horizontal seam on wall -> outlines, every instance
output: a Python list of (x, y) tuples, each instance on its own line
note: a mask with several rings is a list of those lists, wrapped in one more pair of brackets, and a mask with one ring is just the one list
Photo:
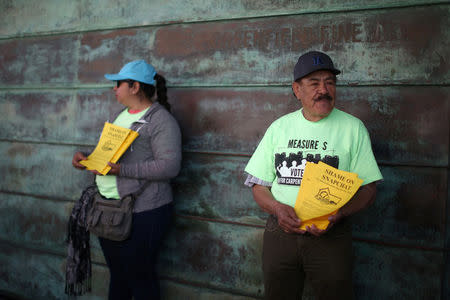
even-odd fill
[[(63, 91), (94, 90), (98, 90), (102, 89), (109, 90), (113, 88), (113, 85), (109, 84), (88, 84), (70, 85), (64, 85), (57, 86), (29, 85), (6, 85), (0, 86), (0, 92), (7, 91)], [(195, 84), (189, 85), (178, 84), (166, 86), (170, 89), (208, 89), (221, 88), (225, 89), (228, 88), (232, 89), (259, 88), (264, 87), (269, 89), (272, 88), (291, 88), (291, 82), (287, 83), (271, 83), (249, 84), (209, 84), (199, 85)], [(338, 88), (362, 88), (371, 87), (379, 88), (386, 87), (386, 88), (395, 87), (450, 87), (450, 82), (434, 83), (428, 83), (424, 82), (420, 83), (412, 83), (400, 82), (396, 83), (391, 81), (384, 83), (370, 83), (372, 84), (346, 81), (341, 80), (337, 85)], [(371, 82), (375, 82), (378, 80), (373, 80)]]

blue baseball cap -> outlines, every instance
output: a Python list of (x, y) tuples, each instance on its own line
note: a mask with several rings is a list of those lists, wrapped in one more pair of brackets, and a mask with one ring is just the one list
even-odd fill
[(124, 65), (120, 71), (116, 74), (104, 74), (105, 78), (112, 81), (116, 81), (129, 79), (133, 80), (152, 85), (155, 85), (155, 81), (154, 76), (157, 74), (153, 66), (147, 63), (143, 60), (137, 60), (128, 63)]
[(294, 81), (304, 77), (309, 74), (319, 70), (326, 70), (330, 71), (335, 75), (341, 74), (341, 71), (335, 68), (333, 63), (330, 57), (326, 54), (322, 52), (316, 51), (310, 51), (300, 56), (294, 68)]

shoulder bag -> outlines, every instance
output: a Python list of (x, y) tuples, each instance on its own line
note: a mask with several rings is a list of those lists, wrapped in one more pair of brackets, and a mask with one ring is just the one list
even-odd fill
[(133, 206), (135, 199), (135, 195), (130, 195), (118, 200), (112, 200), (103, 198), (101, 194), (98, 191), (94, 196), (90, 207), (87, 213), (87, 227), (90, 232), (100, 237), (116, 241), (122, 241), (128, 238), (130, 234), (132, 225)]

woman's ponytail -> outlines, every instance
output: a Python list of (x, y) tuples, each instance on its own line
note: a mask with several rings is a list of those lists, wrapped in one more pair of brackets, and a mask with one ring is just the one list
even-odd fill
[(170, 112), (171, 108), (171, 106), (168, 102), (167, 92), (166, 81), (164, 77), (158, 74), (157, 74), (153, 77), (156, 81), (156, 87), (157, 101), (162, 105)]

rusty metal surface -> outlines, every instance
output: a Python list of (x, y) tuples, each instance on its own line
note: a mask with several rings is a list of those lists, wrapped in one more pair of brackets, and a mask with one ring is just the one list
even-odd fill
[[(0, 93), (0, 110), (5, 114), (0, 120), (0, 126), (2, 129), (0, 132), (0, 138), (4, 139), (17, 140), (41, 141), (52, 142), (60, 141), (65, 137), (73, 135), (75, 133), (73, 129), (75, 124), (73, 116), (73, 112), (76, 108), (72, 99), (74, 93), (68, 92), (61, 92), (47, 91), (45, 92), (40, 92)], [(58, 131), (53, 129), (58, 127)]]
[(0, 135), (1, 139), (33, 142), (96, 145), (105, 121), (112, 121), (124, 107), (116, 102), (112, 89), (104, 89), (69, 91), (42, 91), (38, 90), (9, 92), (0, 92), (0, 110), (6, 114), (0, 121), (1, 128)]
[(406, 1), (380, 0), (375, 3), (371, 0), (309, 0), (305, 1), (277, 0), (231, 0), (224, 2), (206, 1), (191, 1), (187, 2), (182, 0), (149, 1), (131, 0), (124, 3), (112, 3), (107, 0), (82, 0), (75, 2), (68, 0), (50, 0), (35, 2), (19, 1), (5, 1), (1, 2), (0, 19), (0, 37), (41, 33), (48, 33), (123, 27), (182, 22), (190, 22), (268, 16), (274, 15), (297, 14), (320, 12), (326, 12), (395, 7), (437, 3), (446, 3), (446, 0), (410, 0)]
[(449, 127), (450, 91), (449, 87), (382, 87), (378, 88), (368, 87), (338, 89), (338, 97), (337, 106), (341, 107), (346, 111), (358, 117), (364, 122), (370, 133), (376, 158), (383, 163), (407, 165), (423, 165), (444, 167), (448, 166), (449, 141), (450, 131)]
[[(28, 249), (46, 250), (53, 254), (65, 256), (67, 247), (66, 241), (67, 237), (67, 231), (66, 231), (70, 213), (74, 204), (67, 201), (60, 201), (48, 200), (44, 198), (38, 198), (30, 196), (16, 195), (8, 193), (0, 193), (0, 240), (9, 241), (13, 243), (26, 245)], [(106, 264), (99, 244), (97, 238), (92, 235), (91, 242), (91, 256), (93, 261), (102, 264)]]
[[(70, 160), (78, 145), (94, 145), (104, 121), (117, 113), (120, 108), (102, 75), (118, 71), (125, 62), (140, 58), (148, 59), (168, 80), (174, 112), (183, 130), (184, 157), (182, 173), (174, 182), (177, 214), (175, 226), (163, 246), (159, 268), (165, 281), (163, 289), (169, 299), (178, 299), (181, 295), (195, 299), (257, 299), (262, 297), (261, 242), (265, 214), (257, 207), (243, 181), (242, 171), (250, 154), (273, 119), (299, 107), (290, 92), (292, 68), (299, 54), (312, 48), (329, 52), (343, 72), (339, 82), (337, 105), (362, 119), (368, 127), (385, 180), (379, 187), (378, 199), (370, 209), (354, 217), (355, 281), (358, 298), (450, 299), (449, 146), (449, 72), (450, 8), (448, 1), (384, 1), (324, 0), (314, 1), (232, 0), (220, 5), (195, 1), (169, 10), (166, 5), (182, 3), (178, 0), (170, 0), (148, 13), (149, 4), (132, 1), (121, 10), (103, 0), (73, 2), (49, 0), (26, 5), (24, 1), (0, 2), (0, 28), (0, 169), (0, 290), (8, 290), (33, 299), (62, 299), (63, 295), (65, 225), (73, 200), (78, 198), (82, 188), (92, 181), (92, 175), (72, 169)], [(93, 238), (94, 293), (84, 299), (102, 299), (106, 296), (108, 276), (97, 240)], [(17, 35), (32, 35), (25, 38), (9, 38)], [(32, 36), (37, 32), (50, 35)]]
[[(64, 294), (65, 270), (65, 256), (53, 255), (44, 251), (39, 251), (18, 247), (14, 244), (0, 243), (0, 283), (0, 290), (7, 290), (26, 299), (33, 300), (56, 300), (67, 299), (67, 295)], [(101, 300), (107, 298), (108, 282), (109, 275), (105, 266), (93, 264), (92, 269), (93, 274), (92, 281), (92, 292), (78, 299), (86, 300)]]
[[(80, 40), (80, 46), (79, 59), (76, 63), (79, 65), (78, 76), (81, 83), (89, 83), (108, 82), (103, 76), (107, 73), (117, 73), (124, 64), (130, 61), (138, 59), (144, 59), (149, 60), (148, 46), (152, 39), (153, 28), (139, 30), (131, 29), (116, 31), (105, 31), (82, 34)], [(161, 69), (156, 68), (158, 72)]]
[(243, 170), (247, 162), (248, 158), (231, 157), (211, 155), (185, 155), (181, 173), (174, 181), (175, 205), (177, 213), (184, 215), (191, 215), (213, 219), (259, 225), (263, 225), (267, 215), (257, 205), (253, 200), (250, 188), (244, 185), (245, 178)]
[[(64, 295), (63, 282), (64, 282), (63, 271), (63, 261), (62, 257), (57, 257), (50, 254), (42, 253), (34, 253), (6, 244), (0, 243), (0, 276), (0, 289), (7, 290), (29, 299), (56, 299), (63, 299)], [(21, 273), (16, 270), (23, 270)]]
[[(358, 117), (364, 122), (371, 135), (375, 156), (379, 161), (391, 163), (445, 166), (448, 165), (449, 138), (449, 123), (442, 120), (448, 120), (450, 89), (442, 87), (338, 87), (337, 107)], [(251, 154), (271, 122), (282, 115), (300, 108), (299, 104), (291, 94), (290, 89), (286, 88), (194, 89), (172, 89), (174, 113), (179, 122), (183, 132), (185, 149), (197, 151), (218, 151)]]
[[(450, 89), (446, 87), (338, 87), (337, 106), (363, 120), (371, 135), (375, 155), (379, 162), (390, 163), (433, 166), (448, 166), (449, 136), (449, 123), (442, 120), (448, 120)], [(207, 89), (180, 88), (170, 89), (169, 94), (174, 114), (182, 128), (184, 151), (208, 152), (212, 151), (250, 155), (254, 150), (270, 123), (282, 115), (300, 108), (299, 102), (292, 96), (288, 87), (281, 88), (221, 88)], [(83, 90), (75, 92), (57, 92), (37, 91), (0, 93), (0, 109), (6, 113), (0, 121), (0, 138), (11, 140), (22, 140), (40, 142), (95, 145), (104, 122), (112, 119), (122, 108), (114, 98), (112, 90), (107, 89)]]
[(448, 42), (449, 12), (448, 6), (432, 6), (432, 7), (364, 12), (349, 12), (342, 14), (305, 15), (231, 22), (218, 22), (211, 24), (174, 25), (157, 29), (153, 43), (150, 47), (150, 61), (164, 70), (176, 84), (193, 84), (197, 85), (210, 84), (275, 84), (292, 82), (292, 68), (300, 54), (311, 49), (319, 49), (329, 52), (342, 72), (342, 81), (359, 84), (426, 83), (448, 83), (448, 63), (445, 59), (449, 52)]
[(442, 252), (424, 251), (417, 249), (409, 249), (395, 248), (363, 243), (354, 243), (354, 255), (355, 267), (353, 271), (353, 278), (355, 285), (355, 289), (356, 299), (446, 299), (441, 297), (441, 281), (442, 267), (444, 263)]
[(170, 91), (171, 102), (173, 106), (173, 113), (178, 121), (182, 130), (184, 142), (184, 148), (189, 151), (213, 151), (237, 153), (251, 155), (270, 124), (276, 119), (289, 112), (299, 109), (302, 105), (292, 96), (290, 87), (282, 88), (264, 88), (212, 88), (208, 89), (196, 88), (177, 88)]
[(61, 250), (65, 248), (65, 241), (66, 235), (65, 230), (70, 212), (69, 207), (69, 202), (65, 203), (31, 198), (33, 197), (25, 197), (17, 195), (0, 193), (0, 220), (0, 240), (7, 240), (18, 243), (25, 243), (30, 247), (53, 249), (57, 248)]
[[(391, 298), (402, 299), (439, 299), (440, 290), (439, 273), (443, 258), (442, 254), (408, 249), (393, 249), (361, 243), (355, 243), (354, 248), (356, 266), (354, 270), (355, 290), (358, 299), (371, 299), (375, 295), (383, 299)], [(0, 262), (2, 266), (0, 270), (0, 289), (5, 289), (30, 299), (61, 299), (65, 297), (61, 288), (61, 284), (64, 280), (64, 261), (62, 257), (46, 254), (41, 252), (29, 251), (6, 244), (0, 244)], [(93, 269), (93, 292), (81, 299), (92, 300), (103, 299), (106, 295), (108, 280), (107, 270), (103, 267), (94, 264)], [(171, 281), (162, 281), (162, 293), (172, 299), (177, 299), (181, 295), (195, 295), (195, 293), (204, 294), (205, 288), (203, 284), (197, 286), (189, 284), (182, 286)], [(253, 297), (235, 296), (206, 288), (206, 293), (198, 299), (211, 299), (201, 297), (220, 297), (215, 299), (253, 299)], [(16, 270), (20, 266), (34, 276), (17, 275)], [(392, 264), (398, 267), (392, 269)], [(195, 272), (195, 278), (199, 278)], [(422, 272), (417, 272), (418, 268)]]
[[(81, 190), (89, 183), (93, 181), (93, 175), (75, 170), (71, 165), (71, 159), (76, 148), (72, 146), (60, 146), (54, 145), (18, 143), (0, 142), (0, 153), (2, 153), (2, 158), (0, 164), (4, 171), (4, 175), (0, 181), (0, 189), (3, 191), (23, 193), (52, 198), (73, 199), (77, 199)], [(65, 180), (57, 180), (63, 178)]]
[(77, 51), (79, 46), (79, 42), (76, 35), (67, 35), (63, 36), (47, 37), (7, 40), (0, 40), (0, 86), (11, 85), (38, 85), (42, 84), (53, 85), (67, 84), (76, 82), (77, 70)]
[(81, 90), (76, 92), (68, 91), (40, 91), (0, 92), (0, 110), (6, 114), (0, 121), (0, 125), (3, 130), (0, 133), (0, 138), (8, 140), (26, 141), (46, 143), (54, 143), (96, 145), (105, 121), (110, 121), (124, 108), (115, 101), (112, 89), (99, 89), (97, 90)]
[(264, 230), (233, 225), (199, 221), (177, 217), (174, 229), (164, 243), (164, 246), (160, 254), (160, 275), (187, 279), (194, 284), (202, 284), (232, 291), (240, 291), (245, 294), (257, 296), (262, 294), (261, 252), (262, 234)]
[[(287, 84), (292, 81), (292, 68), (300, 53), (313, 49), (320, 49), (331, 53), (342, 73), (342, 82), (354, 84), (435, 84), (448, 83), (448, 62), (443, 58), (448, 55), (449, 25), (449, 6), (432, 6), (409, 9), (383, 10), (368, 12), (354, 12), (342, 14), (306, 15), (237, 21), (175, 25), (152, 28), (119, 30), (111, 32), (95, 32), (83, 34), (80, 47), (79, 78), (81, 82), (98, 82), (104, 74), (120, 68), (125, 63), (138, 57), (147, 59), (163, 74), (168, 76), (170, 84), (181, 85), (201, 85)], [(416, 22), (417, 18), (423, 20), (420, 24)]]
[[(378, 199), (372, 207), (360, 217), (356, 216), (355, 234), (361, 237), (376, 240), (383, 240), (395, 243), (443, 248), (445, 239), (445, 211), (447, 195), (447, 170), (443, 168), (386, 167), (381, 168), (385, 179), (379, 187)], [(182, 172), (174, 182), (176, 207), (177, 212), (182, 215), (202, 217), (214, 220), (235, 222), (247, 224), (260, 225), (264, 224), (265, 215), (253, 201), (249, 190), (243, 185), (244, 177), (243, 172), (247, 159), (245, 158), (211, 155), (185, 155)], [(61, 146), (49, 145), (45, 146), (0, 142), (0, 152), (5, 159), (0, 161), (0, 167), (6, 171), (4, 178), (0, 183), (0, 190), (33, 195), (45, 198), (74, 200), (78, 198), (82, 189), (92, 181), (92, 175), (74, 169), (69, 165), (74, 148)], [(21, 205), (10, 204), (18, 211)], [(69, 212), (60, 211), (60, 217)], [(10, 224), (19, 222), (16, 217)], [(58, 178), (65, 178), (65, 180), (55, 180)]]
[(385, 180), (377, 186), (377, 198), (374, 204), (366, 210), (353, 217), (353, 231), (355, 236), (371, 240), (401, 245), (409, 245), (413, 247), (433, 248), (443, 250), (445, 246), (446, 233), (445, 226), (447, 217), (445, 212), (447, 197), (446, 193), (448, 177), (447, 169), (404, 167), (389, 167), (385, 166), (381, 170)]

